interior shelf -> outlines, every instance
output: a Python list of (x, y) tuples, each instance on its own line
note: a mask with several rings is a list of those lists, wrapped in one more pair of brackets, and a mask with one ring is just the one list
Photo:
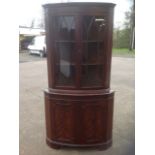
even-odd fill
[[(57, 66), (64, 66), (62, 65), (67, 66), (73, 65), (72, 66), (76, 65), (77, 64), (73, 63), (64, 62), (62, 63), (56, 63)], [(80, 64), (83, 66), (97, 66), (100, 65), (98, 66), (103, 65), (105, 64), (101, 63), (88, 63), (86, 64)]]
[[(77, 41), (73, 40), (57, 40), (54, 42), (59, 43), (75, 43)], [(83, 40), (80, 42), (87, 43), (92, 43), (103, 42), (103, 40)]]
[(103, 42), (103, 40), (82, 40), (83, 43), (92, 43)]
[(60, 60), (60, 63), (57, 63), (55, 64), (60, 66), (61, 65), (69, 66), (70, 65), (77, 65), (75, 63), (63, 60)]
[(103, 65), (103, 63), (84, 63), (86, 64), (82, 64), (80, 65), (87, 66), (94, 66), (99, 65)]
[(71, 40), (57, 40), (54, 42), (59, 43), (75, 43), (77, 41)]

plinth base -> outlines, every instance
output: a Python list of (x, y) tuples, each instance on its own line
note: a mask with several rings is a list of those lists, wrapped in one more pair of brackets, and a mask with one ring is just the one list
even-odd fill
[(88, 91), (67, 91), (49, 90), (45, 90), (45, 103), (46, 125), (46, 134), (47, 136), (46, 141), (49, 146), (53, 148), (58, 149), (62, 147), (87, 148), (97, 148), (103, 150), (109, 148), (112, 144), (112, 128), (113, 106), (114, 91), (106, 92), (104, 90)]
[(76, 144), (70, 144), (54, 141), (47, 138), (46, 141), (47, 145), (52, 148), (56, 149), (65, 148), (70, 148), (70, 147), (74, 148), (87, 149), (85, 148), (90, 149), (88, 148), (94, 149), (92, 148), (100, 150), (105, 150), (109, 148), (112, 144), (112, 140), (109, 141), (105, 143), (88, 144), (80, 144), (82, 145)]

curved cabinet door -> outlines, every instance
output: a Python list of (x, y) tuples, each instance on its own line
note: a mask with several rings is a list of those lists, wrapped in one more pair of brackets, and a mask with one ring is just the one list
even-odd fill
[(74, 143), (76, 137), (74, 136), (76, 135), (75, 131), (75, 117), (76, 119), (75, 113), (76, 109), (74, 105), (70, 102), (58, 100), (50, 99), (47, 97), (45, 98), (46, 100), (45, 108), (46, 112), (46, 119), (47, 133), (47, 137), (50, 139), (55, 140), (60, 142), (73, 143)]

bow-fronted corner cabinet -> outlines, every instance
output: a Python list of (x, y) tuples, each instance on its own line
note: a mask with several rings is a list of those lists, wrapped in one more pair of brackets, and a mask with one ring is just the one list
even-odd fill
[(113, 19), (113, 13), (115, 4), (109, 3), (59, 3), (55, 4), (44, 4), (46, 36), (47, 52), (48, 82), (48, 89), (44, 91), (45, 97), (46, 130), (46, 141), (49, 146), (57, 149), (63, 147), (93, 148), (106, 149), (112, 145), (113, 104), (114, 96), (114, 92), (110, 88), (110, 73), (111, 63), (112, 41)]

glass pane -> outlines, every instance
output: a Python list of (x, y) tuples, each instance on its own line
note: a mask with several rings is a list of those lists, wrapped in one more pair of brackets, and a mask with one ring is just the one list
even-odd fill
[(81, 63), (87, 64), (91, 64), (89, 63), (94, 64), (103, 64), (103, 57), (104, 51), (103, 46), (103, 42), (86, 42), (88, 43), (84, 43), (83, 46), (84, 51), (83, 55), (82, 59), (83, 57), (83, 62)]
[(75, 64), (73, 58), (75, 57), (73, 57), (75, 45), (74, 43), (56, 43), (57, 47), (56, 58), (56, 85), (61, 86), (70, 86), (74, 85), (75, 75)]
[(106, 22), (105, 18), (102, 16), (84, 16), (83, 19), (83, 40), (87, 40), (85, 41), (92, 40), (103, 40), (105, 32), (105, 28)]
[(59, 86), (72, 86), (74, 84), (75, 70), (75, 66), (71, 65), (56, 65), (57, 72), (56, 75), (57, 79), (56, 80), (56, 85)]
[(82, 65), (82, 86), (85, 87), (98, 86), (102, 86), (103, 76), (103, 65)]
[(57, 49), (56, 55), (57, 59), (57, 63), (61, 65), (67, 64), (69, 65), (74, 63), (74, 55), (75, 47), (75, 43), (71, 43), (67, 42), (68, 43), (62, 43), (58, 42), (56, 43)]
[(104, 61), (103, 63), (104, 57), (104, 47), (105, 43), (104, 42), (105, 34), (106, 22), (106, 18), (103, 16), (83, 16), (82, 27), (83, 25), (82, 38), (83, 45), (82, 66), (81, 64), (82, 72), (82, 78), (81, 82), (82, 87), (89, 87), (102, 86), (103, 82), (103, 73), (104, 73), (103, 69)]
[(55, 34), (54, 34), (56, 46), (56, 53), (55, 51), (56, 57), (56, 76), (55, 74), (56, 84), (58, 86), (74, 86), (75, 82), (75, 63), (73, 53), (74, 55), (75, 47), (74, 41), (75, 39), (75, 17), (73, 16), (56, 16), (55, 19)]
[(55, 27), (56, 31), (55, 35), (57, 36), (55, 36), (57, 40), (73, 40), (75, 35), (75, 18), (72, 16), (58, 16), (60, 17), (56, 17), (55, 20)]

